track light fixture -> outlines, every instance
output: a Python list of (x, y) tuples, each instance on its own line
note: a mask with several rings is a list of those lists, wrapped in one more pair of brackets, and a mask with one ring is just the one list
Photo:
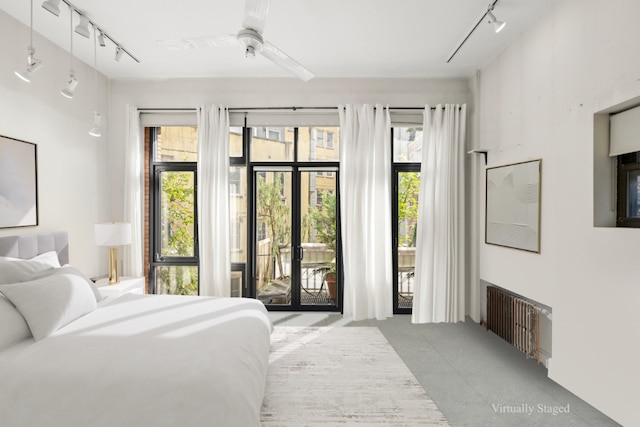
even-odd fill
[(489, 18), (489, 23), (494, 25), (495, 34), (496, 33), (498, 33), (505, 27), (506, 23), (502, 21), (498, 20), (492, 12), (493, 6), (490, 6), (489, 11), (488, 9), (487, 15)]
[(35, 58), (35, 49), (33, 46), (33, 0), (31, 0), (30, 5), (30, 44), (27, 49), (28, 53), (27, 62), (27, 68), (23, 71), (15, 71), (16, 76), (26, 82), (31, 82), (30, 78), (31, 74), (39, 69), (42, 65), (40, 60)]
[(35, 53), (35, 49), (29, 45), (28, 50), (28, 54), (27, 61), (28, 65), (24, 71), (15, 71), (16, 76), (26, 82), (31, 82), (30, 75), (42, 67), (41, 60), (34, 58)]
[(74, 31), (78, 34), (88, 38), (90, 37), (90, 33), (88, 28), (89, 22), (88, 18), (84, 15), (80, 15), (80, 23), (76, 26)]
[(59, 92), (64, 96), (68, 98), (73, 98), (75, 89), (79, 83), (74, 74), (73, 67), (73, 10), (70, 5), (70, 66), (70, 70), (68, 78), (64, 88)]
[(102, 31), (99, 31), (98, 42), (101, 47), (105, 47), (106, 46), (105, 37)]
[(488, 22), (494, 24), (495, 33), (499, 32), (505, 27), (506, 23), (497, 19), (493, 13), (495, 6), (499, 0), (493, 0), (489, 5), (487, 9), (468, 33), (465, 37), (459, 44), (447, 60), (446, 63), (449, 63), (458, 52), (480, 24), (484, 21), (485, 17), (489, 18)]
[(72, 99), (74, 96), (74, 91), (77, 86), (79, 83), (77, 79), (75, 78), (73, 70), (70, 70), (70, 72), (66, 83), (64, 88), (60, 91), (61, 94), (67, 98)]
[(119, 62), (123, 56), (124, 50), (119, 46), (116, 47), (115, 60)]
[(43, 2), (42, 7), (48, 11), (58, 17), (60, 12), (59, 8), (60, 0), (48, 0)]
[(89, 132), (89, 136), (100, 137), (101, 135), (101, 128), (100, 130), (101, 122), (101, 115), (98, 111), (94, 111), (92, 126)]
[(101, 124), (101, 116), (98, 110), (99, 104), (98, 77), (97, 79), (97, 36), (96, 38), (97, 30), (95, 26), (93, 32), (94, 38), (93, 42), (94, 46), (94, 92), (96, 105), (96, 109), (94, 111), (92, 127), (89, 131), (89, 135), (96, 137), (101, 137), (101, 132), (100, 128)]

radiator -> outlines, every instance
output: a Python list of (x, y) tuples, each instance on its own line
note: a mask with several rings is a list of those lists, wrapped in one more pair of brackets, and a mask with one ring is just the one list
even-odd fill
[(487, 329), (493, 332), (520, 350), (529, 358), (534, 358), (540, 363), (539, 323), (540, 308), (533, 303), (498, 287), (488, 285), (487, 290)]

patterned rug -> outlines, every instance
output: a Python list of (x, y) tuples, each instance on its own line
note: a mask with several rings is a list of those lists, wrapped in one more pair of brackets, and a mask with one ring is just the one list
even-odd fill
[(374, 327), (288, 327), (275, 327), (271, 341), (270, 363), (265, 396), (262, 409), (261, 419), (263, 427), (344, 426), (350, 425), (371, 426), (449, 426), (448, 422), (379, 330)]

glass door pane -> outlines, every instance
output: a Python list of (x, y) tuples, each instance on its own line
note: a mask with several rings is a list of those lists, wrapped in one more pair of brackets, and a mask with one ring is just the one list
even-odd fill
[(329, 168), (315, 169), (300, 171), (300, 244), (297, 256), (299, 263), (298, 277), (300, 278), (300, 305), (336, 305), (337, 295), (337, 270), (336, 253), (337, 235), (336, 170)]
[(292, 185), (292, 171), (288, 169), (280, 169), (256, 168), (255, 174), (256, 238), (254, 251), (255, 255), (256, 281), (255, 285), (257, 297), (266, 304), (281, 305), (291, 305), (291, 264), (292, 260), (291, 247), (291, 226), (292, 211), (291, 207)]
[(397, 203), (397, 240), (398, 244), (397, 251), (397, 308), (411, 310), (413, 301), (413, 284), (415, 268), (416, 234), (418, 215), (418, 200), (420, 180), (420, 172), (412, 171), (400, 171), (397, 177), (398, 182)]
[(162, 171), (160, 178), (160, 190), (161, 204), (160, 213), (161, 241), (160, 258), (175, 257), (194, 257), (195, 251), (195, 236), (194, 232), (195, 216), (194, 194), (195, 186), (195, 173), (190, 171)]
[(198, 295), (198, 266), (166, 265), (158, 265), (156, 268), (156, 294), (187, 295)]
[(195, 186), (196, 178), (195, 165), (183, 163), (179, 165), (155, 166), (154, 181), (157, 186), (154, 192), (154, 231), (152, 241), (152, 249), (153, 259), (151, 263), (152, 271), (151, 277), (155, 294), (197, 295), (199, 287), (196, 236)]

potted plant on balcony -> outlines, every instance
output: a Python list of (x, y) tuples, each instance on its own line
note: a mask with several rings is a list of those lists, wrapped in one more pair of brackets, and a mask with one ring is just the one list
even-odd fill
[(311, 222), (316, 233), (316, 238), (318, 242), (326, 245), (329, 253), (333, 254), (333, 260), (326, 265), (319, 268), (315, 271), (324, 274), (324, 280), (326, 281), (329, 298), (335, 301), (337, 297), (336, 284), (336, 244), (337, 240), (336, 219), (336, 197), (334, 193), (326, 190), (321, 190), (322, 204), (311, 211)]

